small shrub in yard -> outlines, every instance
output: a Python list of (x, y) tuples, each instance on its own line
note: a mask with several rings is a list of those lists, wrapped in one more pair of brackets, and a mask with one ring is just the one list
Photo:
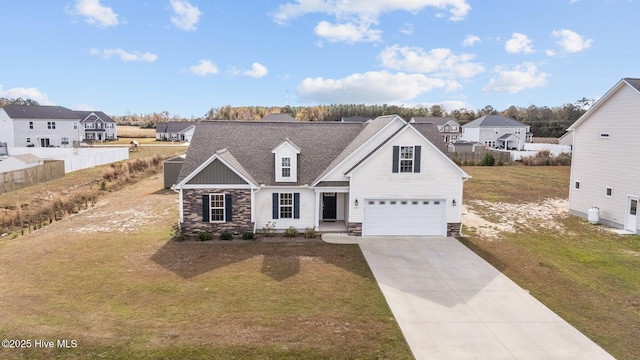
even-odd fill
[(198, 240), (201, 241), (207, 241), (212, 240), (212, 234), (207, 232), (202, 232), (198, 234)]
[(481, 163), (482, 166), (494, 166), (495, 164), (495, 159), (492, 152), (488, 151), (487, 151), (484, 156)]
[(315, 238), (317, 234), (315, 230), (313, 228), (309, 227), (308, 227), (306, 229), (305, 227), (304, 236), (306, 238)]
[(242, 239), (247, 240), (251, 240), (255, 238), (255, 236), (254, 232), (248, 231), (249, 232), (244, 232), (242, 236)]
[(292, 226), (290, 227), (284, 231), (284, 236), (286, 237), (293, 238), (298, 236), (299, 234), (299, 233), (295, 227)]
[(220, 234), (220, 239), (223, 240), (232, 240), (233, 236), (233, 234), (225, 231)]
[(275, 230), (276, 224), (275, 222), (268, 221), (262, 229), (262, 232), (268, 237), (272, 236), (275, 234)]

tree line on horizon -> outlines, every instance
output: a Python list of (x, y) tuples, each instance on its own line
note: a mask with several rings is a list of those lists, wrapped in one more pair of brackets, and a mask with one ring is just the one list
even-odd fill
[[(344, 117), (364, 117), (373, 119), (379, 116), (395, 114), (408, 121), (413, 117), (453, 117), (462, 125), (466, 124), (485, 115), (499, 115), (510, 118), (531, 126), (531, 132), (537, 137), (558, 137), (565, 133), (566, 129), (585, 113), (596, 100), (583, 98), (573, 103), (568, 103), (561, 106), (553, 107), (531, 105), (527, 107), (519, 107), (513, 106), (501, 111), (497, 110), (490, 105), (478, 110), (466, 109), (459, 109), (447, 111), (440, 105), (434, 105), (430, 107), (408, 107), (393, 105), (340, 104), (309, 106), (231, 106), (213, 107), (200, 118), (193, 117), (186, 118), (175, 115), (171, 116), (169, 112), (165, 111), (148, 114), (129, 113), (122, 115), (111, 115), (117, 124), (137, 126), (145, 128), (155, 128), (158, 123), (173, 121), (228, 120), (235, 120), (256, 121), (271, 113), (286, 113), (300, 121), (339, 121)], [(7, 104), (32, 105), (39, 105), (36, 101), (32, 100), (0, 98), (0, 106)]]

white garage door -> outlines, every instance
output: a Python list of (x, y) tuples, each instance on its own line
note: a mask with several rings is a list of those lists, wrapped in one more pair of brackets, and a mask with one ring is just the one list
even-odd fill
[(445, 204), (445, 200), (365, 200), (363, 228), (363, 235), (446, 235), (446, 227)]

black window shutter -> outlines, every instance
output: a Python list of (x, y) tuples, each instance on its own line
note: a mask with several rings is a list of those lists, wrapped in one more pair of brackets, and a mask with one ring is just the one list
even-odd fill
[(414, 173), (420, 173), (421, 159), (421, 146), (415, 146), (414, 149)]
[(203, 195), (202, 198), (202, 208), (203, 218), (203, 222), (210, 222), (210, 204), (209, 195)]
[(226, 222), (231, 222), (232, 220), (232, 194), (226, 194), (225, 197), (225, 216)]
[(272, 218), (274, 219), (278, 219), (279, 217), (279, 194), (277, 193), (273, 193), (272, 196)]
[(293, 215), (294, 219), (299, 219), (300, 217), (300, 193), (294, 193), (293, 196)]
[(398, 173), (399, 171), (399, 146), (393, 146), (393, 155), (392, 172), (394, 173)]

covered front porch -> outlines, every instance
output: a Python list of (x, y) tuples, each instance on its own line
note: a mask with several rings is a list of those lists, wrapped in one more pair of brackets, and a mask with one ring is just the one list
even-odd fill
[(315, 229), (321, 233), (334, 232), (347, 232), (348, 227), (347, 222), (349, 214), (349, 191), (348, 182), (334, 183), (320, 183), (315, 190), (316, 202), (317, 206), (315, 212)]

